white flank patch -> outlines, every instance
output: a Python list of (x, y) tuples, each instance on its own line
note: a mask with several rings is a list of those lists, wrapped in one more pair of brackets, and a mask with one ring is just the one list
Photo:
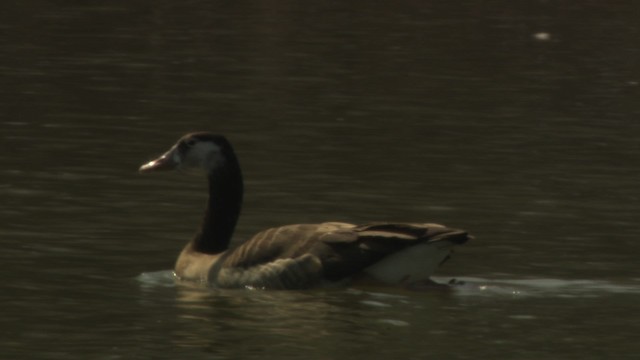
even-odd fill
[(448, 256), (453, 245), (447, 241), (432, 243), (425, 243), (418, 245), (409, 247), (388, 256), (371, 266), (365, 269), (365, 273), (377, 279), (386, 283), (395, 284), (402, 282), (412, 282), (426, 280), (433, 274), (441, 262)]

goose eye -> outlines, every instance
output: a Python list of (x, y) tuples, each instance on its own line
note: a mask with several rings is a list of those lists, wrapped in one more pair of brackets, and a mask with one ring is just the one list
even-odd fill
[(185, 142), (187, 146), (192, 147), (196, 144), (196, 140), (194, 139), (189, 139), (185, 141)]

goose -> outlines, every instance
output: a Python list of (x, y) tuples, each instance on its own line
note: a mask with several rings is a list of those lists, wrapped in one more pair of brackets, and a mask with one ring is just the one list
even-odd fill
[(232, 146), (225, 136), (206, 132), (188, 133), (161, 156), (141, 166), (138, 171), (145, 173), (167, 170), (203, 169), (208, 175), (209, 195), (202, 223), (194, 238), (184, 247), (177, 260), (174, 271), (178, 279), (200, 282), (219, 288), (276, 289), (302, 289), (366, 278), (382, 284), (408, 285), (432, 282), (430, 277), (439, 265), (448, 259), (453, 247), (464, 243), (472, 238), (467, 232), (433, 223), (370, 223), (358, 225), (340, 222), (287, 225), (263, 230), (237, 247), (228, 248), (241, 210), (243, 194), (243, 180), (239, 163)]

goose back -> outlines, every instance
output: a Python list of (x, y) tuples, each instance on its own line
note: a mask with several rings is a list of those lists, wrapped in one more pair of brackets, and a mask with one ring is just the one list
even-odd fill
[(356, 226), (352, 224), (332, 222), (333, 223), (287, 225), (262, 231), (245, 243), (221, 256), (208, 275), (209, 282), (221, 287), (296, 288), (305, 288), (315, 286), (322, 282), (337, 282), (361, 273), (387, 256), (421, 244), (435, 248), (437, 243), (444, 245), (445, 253), (442, 258), (448, 256), (450, 246), (468, 241), (467, 233), (435, 224), (399, 224), (381, 223)]

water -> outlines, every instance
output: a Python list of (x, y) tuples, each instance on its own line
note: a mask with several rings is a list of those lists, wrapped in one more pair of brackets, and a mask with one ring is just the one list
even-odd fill
[[(2, 154), (0, 158), (0, 239), (4, 279), (0, 288), (0, 356), (9, 359), (41, 359), (308, 358), (573, 359), (638, 358), (640, 269), (637, 264), (640, 204), (640, 127), (637, 6), (498, 1), (432, 4), (349, 2), (242, 4), (238, 3), (145, 1), (102, 4), (59, 4), (33, 0), (7, 5), (4, 10), (0, 95)], [(236, 147), (246, 179), (246, 200), (236, 242), (268, 226), (318, 221), (433, 221), (469, 230), (477, 239), (461, 248), (438, 274), (443, 282), (454, 277), (466, 282), (451, 292), (411, 292), (390, 288), (348, 288), (282, 292), (213, 290), (175, 281), (170, 271), (178, 253), (199, 222), (207, 188), (200, 177), (177, 174), (138, 175), (136, 169), (192, 129), (225, 133)]]

